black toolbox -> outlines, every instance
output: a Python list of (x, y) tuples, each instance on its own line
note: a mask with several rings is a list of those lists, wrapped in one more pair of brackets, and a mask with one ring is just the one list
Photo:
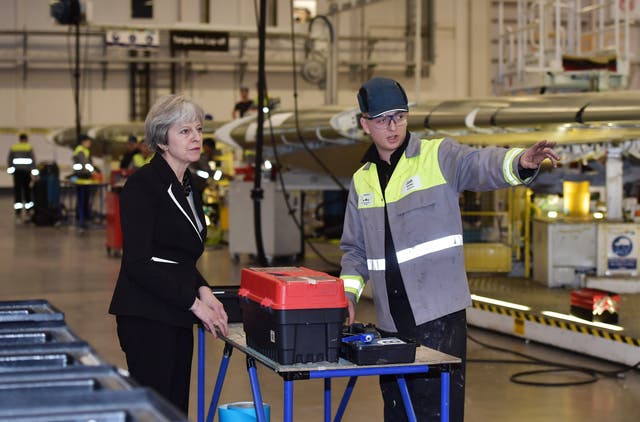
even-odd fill
[(64, 314), (45, 300), (40, 299), (38, 300), (4, 301), (0, 303), (0, 323), (32, 322), (55, 321), (64, 321)]
[(412, 340), (393, 337), (382, 337), (373, 324), (369, 324), (355, 323), (350, 326), (344, 327), (341, 340), (341, 348), (340, 353), (342, 358), (358, 365), (379, 365), (403, 363), (410, 363), (414, 362), (416, 353), (417, 343)]
[(315, 271), (302, 267), (243, 268), (239, 296), (247, 345), (255, 349), (269, 358), (282, 364), (306, 363), (324, 361), (337, 362), (339, 358), (341, 328), (347, 313), (347, 303), (342, 280), (321, 272)]
[(228, 318), (228, 323), (233, 323), (242, 322), (242, 315), (238, 295), (240, 286), (211, 286), (214, 295), (223, 305)]

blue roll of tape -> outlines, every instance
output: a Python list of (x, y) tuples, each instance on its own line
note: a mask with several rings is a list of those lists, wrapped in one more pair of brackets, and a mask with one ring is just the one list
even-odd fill
[[(236, 402), (219, 406), (218, 410), (219, 412), (219, 422), (252, 422), (257, 420), (257, 418), (253, 402)], [(270, 405), (263, 403), (263, 406), (266, 422), (270, 422)]]

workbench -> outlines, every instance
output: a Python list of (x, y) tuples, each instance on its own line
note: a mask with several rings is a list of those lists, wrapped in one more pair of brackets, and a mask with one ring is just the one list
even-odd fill
[[(245, 354), (254, 404), (256, 404), (257, 422), (265, 422), (262, 397), (258, 380), (255, 362), (259, 362), (282, 377), (284, 382), (284, 422), (293, 421), (293, 381), (308, 379), (324, 379), (324, 421), (331, 421), (331, 378), (342, 377), (350, 377), (342, 399), (333, 421), (340, 421), (344, 413), (358, 376), (396, 375), (409, 421), (416, 421), (415, 415), (404, 376), (415, 373), (426, 373), (432, 368), (440, 369), (441, 387), (441, 422), (447, 422), (449, 418), (450, 367), (460, 363), (460, 359), (423, 346), (417, 347), (415, 361), (411, 363), (376, 365), (359, 366), (341, 358), (336, 362), (319, 362), (304, 364), (283, 365), (267, 357), (247, 346), (245, 335), (241, 323), (229, 324), (229, 335), (220, 339), (226, 342), (216, 382), (206, 418), (207, 422), (213, 422), (230, 358), (234, 348)], [(204, 388), (205, 330), (199, 326), (198, 335), (198, 422), (204, 422)]]

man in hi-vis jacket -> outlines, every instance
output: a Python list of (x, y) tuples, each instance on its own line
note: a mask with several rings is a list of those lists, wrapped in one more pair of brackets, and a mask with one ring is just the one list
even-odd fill
[(31, 189), (30, 184), (32, 174), (37, 176), (37, 171), (35, 165), (35, 159), (32, 146), (28, 141), (28, 135), (22, 132), (19, 136), (19, 142), (11, 146), (7, 159), (7, 172), (13, 175), (14, 187), (14, 207), (16, 220), (17, 224), (22, 222), (22, 210), (29, 214), (34, 204), (31, 198)]
[[(366, 282), (371, 282), (379, 329), (383, 336), (397, 336), (414, 339), (420, 344), (462, 358), (462, 364), (453, 369), (451, 376), (450, 421), (463, 421), (466, 347), (466, 308), (472, 304), (464, 266), (462, 227), (459, 205), (459, 193), (465, 190), (488, 191), (531, 182), (536, 175), (543, 160), (549, 158), (555, 167), (558, 157), (552, 149), (555, 143), (542, 141), (529, 148), (490, 148), (476, 149), (462, 145), (450, 138), (423, 139), (407, 131), (408, 100), (404, 90), (397, 81), (376, 77), (363, 84), (357, 96), (362, 115), (360, 123), (373, 142), (363, 159), (364, 165), (356, 171), (351, 182), (341, 244), (343, 252), (341, 276), (349, 302), (349, 323), (355, 321), (355, 307)], [(405, 377), (418, 421), (440, 420), (440, 381), (419, 374)], [(408, 420), (395, 376), (380, 376), (380, 382), (384, 403), (385, 422)]]

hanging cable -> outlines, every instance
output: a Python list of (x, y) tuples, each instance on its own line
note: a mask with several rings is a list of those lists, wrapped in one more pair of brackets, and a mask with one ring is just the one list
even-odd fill
[[(268, 117), (271, 141), (275, 164), (276, 164), (278, 179), (289, 215), (299, 231), (302, 238), (307, 246), (326, 264), (336, 269), (340, 267), (340, 264), (332, 261), (325, 257), (310, 240), (305, 238), (303, 222), (297, 219), (295, 211), (289, 201), (290, 195), (285, 185), (282, 173), (282, 166), (277, 149), (277, 143), (273, 128), (270, 109), (266, 116)], [(291, 15), (290, 21), (291, 29), (291, 39), (293, 63), (293, 73), (294, 97), (295, 109), (294, 113), (296, 124), (297, 135), (303, 144), (312, 155), (317, 159), (305, 143), (301, 135), (298, 118), (297, 89), (297, 79), (295, 55), (295, 38), (293, 13)], [(335, 178), (337, 184), (344, 190), (344, 186)], [(268, 92), (267, 85), (265, 79), (265, 92)], [(324, 163), (318, 162), (324, 167)], [(290, 6), (293, 7), (293, 2)]]
[[(269, 113), (270, 133), (274, 157), (276, 164), (278, 179), (285, 201), (286, 206), (290, 217), (298, 229), (302, 238), (307, 246), (312, 249), (315, 254), (324, 262), (330, 266), (337, 269), (340, 269), (340, 264), (329, 260), (320, 252), (310, 240), (305, 237), (303, 222), (298, 220), (295, 214), (295, 211), (288, 200), (290, 196), (285, 185), (281, 170), (281, 166), (277, 150), (275, 136)], [(302, 208), (302, 201), (300, 205)]]
[[(277, 150), (276, 140), (271, 119), (271, 109), (267, 113), (267, 118), (269, 122), (271, 140), (274, 158), (278, 172), (278, 178), (288, 212), (289, 215), (300, 232), (305, 242), (323, 262), (335, 268), (339, 268), (340, 264), (332, 261), (327, 258), (317, 249), (315, 245), (305, 238), (304, 228), (302, 222), (296, 217), (295, 212), (289, 201), (290, 196), (286, 188), (281, 171), (282, 167)], [(291, 31), (292, 57), (294, 96), (294, 114), (297, 137), (305, 149), (314, 159), (318, 164), (334, 181), (343, 192), (347, 192), (347, 189), (339, 180), (326, 166), (309, 147), (302, 136), (298, 117), (299, 113), (298, 102), (297, 76), (295, 54), (295, 37), (293, 12), (290, 17)], [(260, 114), (264, 112), (264, 98), (269, 99), (266, 78), (265, 75), (262, 87), (259, 79), (258, 87), (259, 93), (258, 100), (259, 104), (258, 127), (258, 137), (265, 122), (260, 120)], [(255, 175), (254, 180), (260, 177), (259, 171), (262, 164), (262, 143), (257, 138), (256, 142)], [(256, 215), (256, 206), (254, 197), (254, 221), (257, 227), (258, 223)], [(254, 0), (254, 11), (258, 17), (257, 1)], [(260, 15), (260, 23), (264, 18), (264, 11)], [(330, 21), (329, 23), (325, 16), (325, 22), (330, 25)], [(333, 39), (333, 31), (331, 27), (331, 36)], [(293, 1), (291, 1), (291, 6), (293, 11)], [(257, 151), (260, 144), (260, 152)], [(254, 193), (251, 194), (253, 199)]]
[[(348, 190), (342, 183), (307, 144), (303, 136), (300, 128), (298, 98), (297, 75), (297, 62), (295, 56), (295, 43), (296, 39), (295, 35), (293, 14), (291, 14), (291, 35), (292, 57), (293, 81), (294, 116), (296, 132), (299, 141), (307, 152), (327, 175), (331, 178), (342, 191), (347, 192)], [(328, 26), (330, 35), (330, 41), (334, 43), (334, 34), (332, 25), (326, 16), (319, 15), (311, 20), (309, 27), (309, 31), (311, 30), (311, 26), (316, 19), (320, 19)], [(293, 0), (290, 3), (293, 11)]]
[(71, 88), (73, 97), (75, 112), (75, 136), (74, 145), (79, 142), (81, 131), (81, 119), (80, 96), (80, 80), (81, 76), (80, 65), (80, 41), (79, 22), (73, 25), (68, 27), (68, 35), (73, 34), (75, 48), (72, 50), (69, 36), (67, 36), (67, 45), (68, 61), (71, 79)]
[[(273, 131), (273, 125), (271, 121), (271, 114), (269, 111), (268, 116), (274, 158), (278, 171), (278, 178), (288, 211), (288, 212), (298, 229), (307, 246), (311, 248), (320, 259), (327, 264), (335, 268), (340, 268), (340, 264), (335, 262), (331, 261), (322, 254), (310, 240), (305, 238), (304, 228), (302, 222), (298, 220), (293, 209), (289, 201), (289, 195), (281, 171), (282, 167), (277, 150), (275, 135)], [(292, 56), (293, 88), (294, 98), (294, 114), (296, 131), (298, 138), (307, 151), (344, 192), (346, 189), (342, 183), (337, 179), (324, 164), (308, 146), (303, 137), (300, 128), (298, 116), (299, 112), (298, 105), (297, 70), (295, 56), (295, 34), (293, 12), (290, 17), (291, 42)], [(293, 11), (293, 1), (291, 1), (291, 7)]]
[(251, 193), (251, 197), (253, 201), (254, 217), (254, 231), (258, 261), (261, 266), (267, 266), (267, 261), (264, 249), (262, 233), (261, 204), (263, 197), (263, 190), (261, 187), (261, 167), (262, 163), (264, 124), (264, 111), (263, 109), (266, 80), (265, 75), (265, 51), (266, 29), (266, 0), (260, 0), (260, 9), (258, 29), (259, 45), (258, 84), (258, 124), (256, 138), (256, 149), (254, 175), (254, 187)]

